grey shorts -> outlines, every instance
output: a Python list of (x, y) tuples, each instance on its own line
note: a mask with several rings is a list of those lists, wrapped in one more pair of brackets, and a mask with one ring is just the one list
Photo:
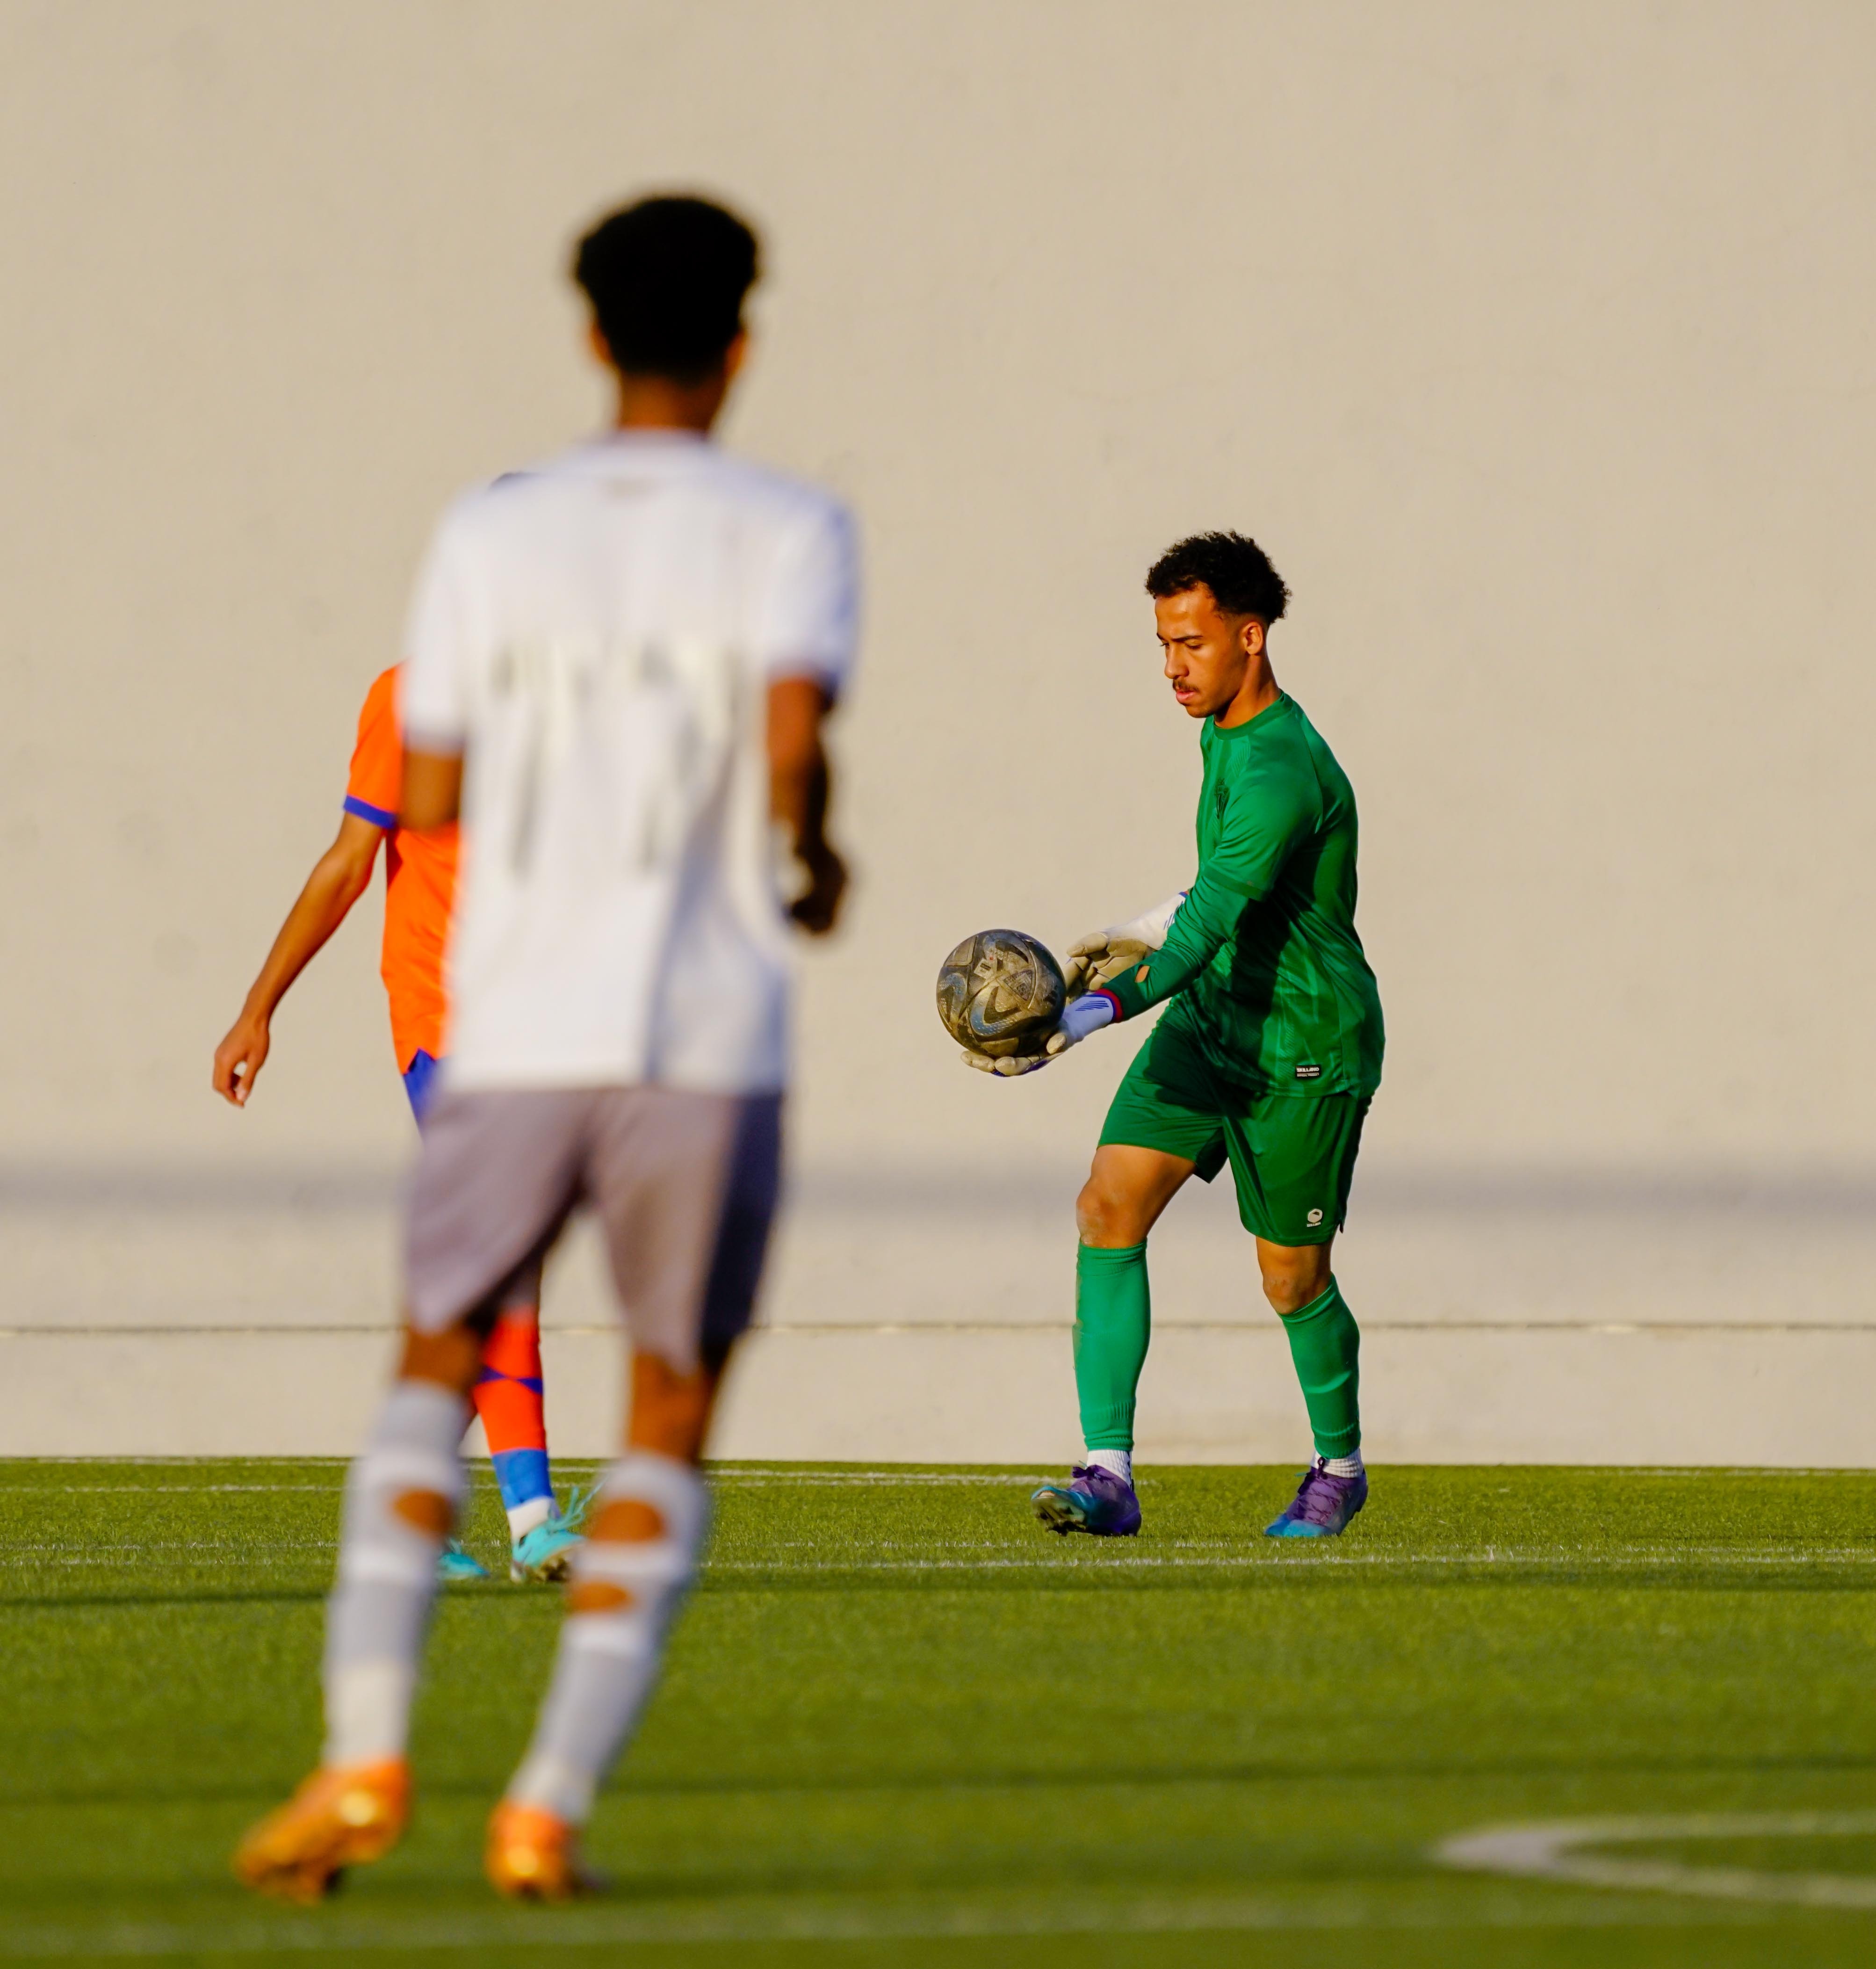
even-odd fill
[(573, 1209), (584, 1202), (595, 1210), (608, 1249), (614, 1280), (634, 1344), (688, 1374), (708, 1352), (721, 1352), (747, 1327), (752, 1314), (779, 1187), (780, 1095), (727, 1096), (643, 1085), (585, 1089), (443, 1092), (429, 1112), (407, 1215), (406, 1275), (408, 1317), (420, 1332), (434, 1332), (507, 1301), (531, 1268), (539, 1268)]

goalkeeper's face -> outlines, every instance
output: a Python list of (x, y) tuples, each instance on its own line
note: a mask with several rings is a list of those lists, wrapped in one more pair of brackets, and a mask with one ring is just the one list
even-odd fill
[(1194, 719), (1213, 715), (1225, 710), (1238, 696), (1264, 651), (1264, 627), (1256, 618), (1222, 611), (1208, 586), (1199, 586), (1155, 601), (1157, 634), (1164, 653), (1164, 672), (1181, 706)]

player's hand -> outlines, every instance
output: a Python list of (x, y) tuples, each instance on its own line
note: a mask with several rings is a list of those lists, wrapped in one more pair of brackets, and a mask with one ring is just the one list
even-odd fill
[(1104, 996), (1094, 998), (1081, 997), (1071, 1001), (1065, 1006), (1060, 1021), (1041, 1054), (992, 1059), (967, 1051), (962, 1055), (966, 1063), (977, 1069), (1003, 1077), (1012, 1077), (1035, 1071), (1052, 1062), (1069, 1048), (1112, 1022), (1115, 1016), (1113, 1002)]
[(1089, 934), (1069, 947), (1063, 973), (1071, 1000), (1108, 984), (1162, 946), (1171, 923), (1187, 892), (1181, 891), (1165, 903), (1128, 922)]
[(245, 1011), (215, 1050), (212, 1082), (213, 1090), (232, 1105), (242, 1108), (246, 1104), (258, 1075), (271, 1049), (270, 1022), (258, 1013)]
[(1078, 1001), (1087, 992), (1106, 985), (1129, 969), (1144, 962), (1158, 946), (1125, 935), (1120, 927), (1094, 933), (1070, 946), (1063, 969), (1071, 1001)]
[(829, 845), (822, 842), (812, 855), (802, 858), (808, 877), (808, 887), (789, 907), (791, 919), (808, 936), (826, 936), (835, 926), (851, 877), (843, 858)]

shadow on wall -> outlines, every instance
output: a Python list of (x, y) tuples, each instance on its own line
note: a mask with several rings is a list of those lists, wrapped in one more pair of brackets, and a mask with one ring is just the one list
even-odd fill
[[(1428, 1163), (1411, 1166), (1363, 1163), (1356, 1178), (1355, 1200), (1363, 1219), (1430, 1215), (1764, 1218), (1790, 1227), (1806, 1223), (1876, 1222), (1876, 1169), (1852, 1165), (1775, 1169), (1729, 1166)], [(0, 1165), (0, 1209), (31, 1215), (280, 1213), (310, 1215), (384, 1213), (394, 1206), (404, 1171), (397, 1166), (94, 1162)], [(1024, 1217), (1057, 1211), (1081, 1180), (1081, 1166), (960, 1170), (874, 1161), (863, 1166), (822, 1165), (798, 1169), (792, 1182), (791, 1207), (809, 1215)]]

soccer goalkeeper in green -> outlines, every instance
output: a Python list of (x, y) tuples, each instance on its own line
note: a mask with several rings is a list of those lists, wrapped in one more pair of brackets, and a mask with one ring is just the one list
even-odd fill
[(1317, 1453), (1294, 1498), (1267, 1529), (1272, 1536), (1336, 1536), (1367, 1500), (1358, 1406), (1358, 1328), (1331, 1272), (1332, 1241), (1343, 1219), (1364, 1117), (1379, 1081), (1385, 1037), (1377, 987), (1355, 929), (1357, 820), (1350, 783), (1300, 706), (1277, 686), (1266, 644), (1289, 593), (1263, 551), (1248, 537), (1216, 532), (1181, 541), (1147, 575), (1168, 680), (1187, 715), (1200, 721), (1204, 774), (1197, 819), (1198, 873), (1189, 890), (1142, 916), (1083, 939), (1069, 951), (1070, 1002), (1041, 1058), (968, 1061), (1000, 1075), (1032, 1070), (1105, 1026), (1167, 1004), (1116, 1093), (1080, 1199), (1074, 1356), (1086, 1463), (1035, 1495), (1036, 1515), (1054, 1529), (1126, 1536), (1141, 1524), (1132, 1470), (1136, 1387), (1149, 1341), (1147, 1238), (1172, 1197), (1194, 1173), (1208, 1182), (1230, 1163), (1244, 1225), (1254, 1236), (1264, 1293), (1286, 1330)]

